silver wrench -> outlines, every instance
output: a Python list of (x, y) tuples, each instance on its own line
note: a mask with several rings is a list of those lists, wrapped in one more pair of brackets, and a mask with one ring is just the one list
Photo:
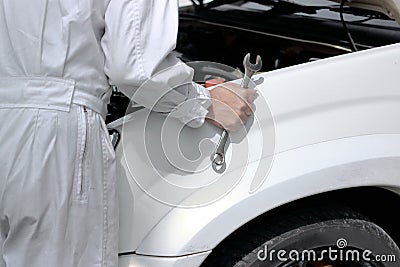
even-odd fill
[[(241, 87), (247, 89), (252, 76), (261, 69), (262, 65), (262, 61), (260, 56), (258, 54), (257, 56), (255, 65), (250, 62), (250, 53), (249, 53), (244, 57), (243, 64), (245, 70), (245, 74), (241, 84)], [(216, 151), (213, 156), (212, 159), (213, 164), (217, 165), (218, 166), (222, 166), (225, 162), (225, 146), (228, 139), (229, 134), (227, 130), (224, 129), (221, 135), (219, 143), (218, 143)]]

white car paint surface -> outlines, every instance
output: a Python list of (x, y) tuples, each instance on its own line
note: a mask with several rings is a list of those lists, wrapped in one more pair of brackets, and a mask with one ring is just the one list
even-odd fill
[[(304, 197), (343, 188), (366, 186), (386, 187), (400, 194), (400, 90), (399, 86), (400, 60), (400, 44), (388, 46), (317, 61), (257, 75), (254, 79), (263, 78), (263, 82), (257, 86), (261, 96), (256, 100), (255, 118), (246, 125), (249, 130), (245, 138), (238, 133), (231, 133), (232, 141), (227, 150), (227, 170), (222, 175), (206, 166), (214, 147), (199, 148), (198, 140), (218, 141), (221, 131), (215, 127), (207, 124), (196, 130), (184, 126), (179, 134), (181, 149), (197, 160), (189, 172), (183, 172), (171, 164), (171, 160), (179, 165), (180, 155), (162, 155), (162, 133), (157, 130), (162, 127), (168, 130), (183, 127), (177, 122), (152, 112), (151, 119), (146, 120), (147, 110), (138, 111), (108, 125), (121, 131), (122, 139), (117, 150), (117, 170), (120, 200), (120, 252), (133, 255), (121, 256), (120, 266), (181, 266), (190, 267), (199, 266), (211, 250), (227, 236), (252, 219), (276, 207)], [(189, 208), (174, 207), (150, 197), (156, 195), (184, 206), (192, 206), (196, 203), (206, 203), (210, 195), (219, 190), (218, 186), (212, 189), (205, 187), (182, 197), (178, 191), (164, 191), (166, 181), (194, 187), (216, 180), (227, 182), (237, 179), (237, 183), (226, 195), (214, 202)], [(255, 192), (251, 191), (255, 170), (260, 167), (272, 165), (266, 180)], [(261, 135), (272, 131), (275, 142), (271, 154), (263, 153), (265, 139)], [(149, 135), (152, 141), (145, 146), (141, 144), (145, 122), (152, 130)], [(247, 152), (248, 161), (234, 160), (241, 152)], [(273, 121), (263, 103), (266, 99), (273, 116)]]

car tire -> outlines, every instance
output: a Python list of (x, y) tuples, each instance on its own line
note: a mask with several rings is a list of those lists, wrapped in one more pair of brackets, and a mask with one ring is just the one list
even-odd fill
[[(202, 265), (202, 267), (240, 267), (260, 266), (277, 267), (362, 267), (399, 266), (400, 252), (399, 248), (389, 235), (380, 227), (360, 214), (347, 208), (339, 207), (331, 207), (322, 209), (302, 210), (297, 210), (280, 217), (274, 216), (274, 219), (267, 221), (259, 220), (243, 227), (236, 232), (215, 249)], [(315, 256), (310, 251), (315, 251)], [(278, 258), (278, 252), (282, 255)], [(328, 254), (331, 249), (332, 253)]]

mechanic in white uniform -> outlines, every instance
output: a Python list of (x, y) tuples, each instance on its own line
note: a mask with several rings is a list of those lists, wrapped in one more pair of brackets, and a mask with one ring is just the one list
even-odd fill
[[(178, 23), (178, 1), (156, 0), (0, 0), (0, 255), (0, 267), (66, 267), (117, 266), (118, 224), (118, 212), (115, 181), (115, 156), (104, 120), (111, 91), (110, 86), (114, 85), (131, 98), (139, 87), (161, 70), (167, 69), (164, 82), (158, 78), (140, 93), (135, 102), (160, 112), (168, 113), (193, 127), (201, 127), (207, 114), (211, 122), (233, 130), (252, 113), (243, 99), (251, 103), (256, 95), (254, 90), (245, 90), (230, 84), (230, 90), (219, 87), (209, 92), (201, 86), (192, 82), (193, 71), (170, 54), (175, 47)], [(154, 107), (149, 104), (157, 102), (155, 98), (178, 83), (183, 84), (164, 96)], [(192, 100), (190, 106), (181, 104), (186, 100)]]

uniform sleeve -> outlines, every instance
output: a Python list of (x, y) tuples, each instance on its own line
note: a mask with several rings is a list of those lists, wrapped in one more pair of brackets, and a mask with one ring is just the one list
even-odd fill
[(193, 70), (170, 53), (175, 49), (178, 27), (178, 0), (111, 0), (107, 9), (105, 17), (105, 32), (101, 42), (105, 57), (105, 73), (109, 78), (110, 84), (115, 86), (133, 101), (140, 105), (158, 112), (167, 113), (192, 127), (198, 127), (202, 125), (211, 102), (208, 90), (197, 84), (193, 83)]

